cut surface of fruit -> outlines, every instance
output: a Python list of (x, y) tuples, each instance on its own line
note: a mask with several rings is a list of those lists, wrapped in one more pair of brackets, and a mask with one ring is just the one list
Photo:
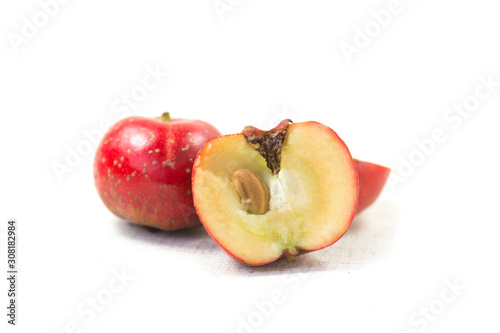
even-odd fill
[[(306, 122), (288, 125), (281, 151), (279, 172), (273, 173), (262, 153), (256, 150), (255, 144), (250, 144), (245, 135), (241, 134), (230, 135), (216, 138), (208, 142), (198, 155), (194, 163), (193, 184), (193, 197), (199, 217), (212, 238), (235, 259), (249, 265), (260, 265), (274, 261), (283, 255), (294, 256), (300, 251), (313, 251), (331, 245), (343, 235), (349, 226), (355, 213), (358, 199), (358, 178), (352, 157), (342, 140), (329, 128), (317, 122)], [(242, 196), (232, 181), (233, 174), (246, 170), (258, 176), (265, 184), (269, 193), (268, 209), (262, 214), (252, 214), (247, 207), (252, 200), (264, 200), (259, 188), (255, 192), (255, 198)], [(247, 179), (259, 187), (259, 183), (251, 178)]]

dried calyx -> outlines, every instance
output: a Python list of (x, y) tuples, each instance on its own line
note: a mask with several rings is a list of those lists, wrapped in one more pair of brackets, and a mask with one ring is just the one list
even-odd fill
[(281, 153), (286, 136), (289, 124), (293, 122), (289, 119), (287, 119), (282, 121), (274, 128), (268, 131), (264, 131), (252, 126), (245, 127), (242, 133), (245, 137), (247, 141), (253, 148), (259, 152), (262, 157), (266, 160), (267, 166), (271, 171), (274, 176), (280, 172)]

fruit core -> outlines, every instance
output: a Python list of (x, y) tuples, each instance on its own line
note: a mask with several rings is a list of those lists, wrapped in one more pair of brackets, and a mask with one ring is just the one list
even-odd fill
[[(288, 119), (282, 121), (278, 126), (268, 131), (264, 131), (252, 126), (246, 126), (242, 133), (250, 146), (258, 152), (264, 158), (269, 169), (274, 177), (278, 174), (281, 168), (281, 155), (289, 124), (293, 122)], [(270, 191), (268, 185), (260, 176), (248, 169), (237, 169), (231, 178), (234, 185), (243, 205), (248, 213), (261, 215), (266, 213), (269, 209)]]

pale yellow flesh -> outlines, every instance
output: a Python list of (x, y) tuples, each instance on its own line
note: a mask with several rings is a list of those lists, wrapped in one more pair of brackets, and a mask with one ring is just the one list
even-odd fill
[[(333, 131), (327, 127), (315, 122), (291, 124), (282, 152), (281, 169), (278, 175), (273, 176), (267, 167), (264, 158), (247, 143), (243, 135), (226, 136), (212, 140), (195, 163), (196, 172), (193, 181), (193, 189), (195, 204), (201, 219), (209, 232), (221, 246), (238, 259), (251, 265), (270, 262), (281, 256), (286, 249), (294, 255), (298, 249), (313, 250), (328, 246), (340, 238), (350, 224), (357, 202), (357, 175), (349, 152)], [(267, 184), (270, 190), (270, 209), (265, 215), (255, 215), (247, 213), (231, 181), (232, 174), (239, 169), (248, 169), (259, 175)]]

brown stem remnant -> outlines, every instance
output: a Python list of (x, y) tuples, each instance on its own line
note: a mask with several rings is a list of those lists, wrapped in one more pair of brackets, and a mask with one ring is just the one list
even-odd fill
[(264, 131), (252, 126), (246, 126), (242, 133), (245, 137), (247, 141), (253, 148), (259, 152), (262, 157), (266, 160), (267, 166), (271, 171), (274, 176), (280, 172), (281, 153), (286, 136), (289, 124), (293, 122), (289, 119), (287, 119), (282, 121), (274, 128), (268, 131)]

